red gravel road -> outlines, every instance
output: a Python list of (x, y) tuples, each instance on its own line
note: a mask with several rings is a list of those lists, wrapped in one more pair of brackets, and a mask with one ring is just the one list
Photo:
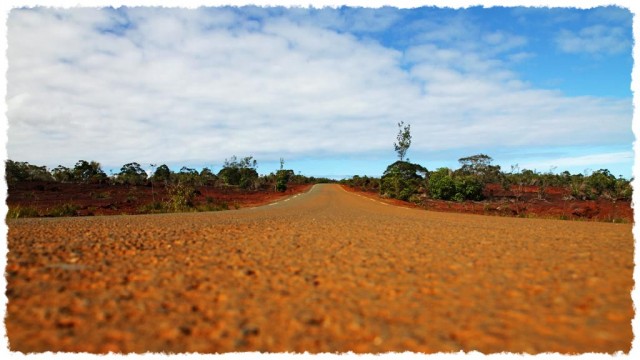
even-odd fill
[(634, 244), (631, 225), (491, 217), (432, 212), (388, 205), (347, 192), (337, 185), (317, 185), (308, 192), (267, 206), (226, 212), (15, 220), (8, 221), (7, 292), (8, 302), (6, 324), (10, 350), (22, 352), (64, 351), (75, 352), (198, 352), (205, 353), (245, 351), (286, 352), (455, 352), (460, 351), (541, 353), (629, 352), (633, 335), (630, 321), (634, 315), (631, 298)]

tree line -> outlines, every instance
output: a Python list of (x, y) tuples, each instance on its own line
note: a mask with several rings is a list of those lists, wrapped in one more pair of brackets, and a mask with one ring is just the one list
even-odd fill
[(284, 192), (287, 188), (287, 184), (301, 184), (327, 182), (333, 181), (326, 178), (307, 177), (296, 173), (290, 169), (284, 169), (284, 159), (280, 159), (280, 169), (265, 175), (260, 176), (257, 171), (257, 161), (251, 156), (239, 158), (235, 156), (225, 160), (221, 170), (215, 174), (210, 168), (206, 167), (199, 171), (195, 169), (184, 166), (177, 172), (172, 171), (166, 164), (149, 164), (153, 171), (149, 175), (138, 162), (125, 163), (116, 174), (106, 175), (99, 162), (80, 160), (71, 168), (60, 165), (50, 170), (45, 166), (41, 166), (6, 159), (5, 166), (5, 177), (9, 186), (21, 182), (38, 181), (68, 183), (101, 184), (142, 186), (153, 186), (158, 183), (165, 186), (176, 185), (227, 187), (235, 187), (246, 190), (258, 190), (273, 189)]
[(614, 200), (630, 200), (632, 195), (631, 180), (625, 179), (621, 176), (617, 178), (607, 169), (601, 169), (588, 174), (571, 174), (568, 170), (555, 175), (552, 171), (543, 173), (527, 169), (520, 169), (517, 164), (512, 166), (509, 172), (503, 171), (500, 166), (492, 164), (493, 159), (484, 153), (458, 159), (460, 166), (457, 170), (444, 167), (431, 171), (419, 164), (411, 163), (405, 156), (411, 144), (410, 124), (398, 123), (399, 130), (394, 148), (397, 153), (399, 160), (388, 166), (381, 177), (357, 176), (341, 181), (348, 185), (371, 191), (378, 191), (382, 196), (419, 203), (427, 198), (454, 201), (463, 201), (467, 200), (480, 201), (492, 195), (486, 191), (487, 184), (499, 184), (504, 190), (511, 191), (517, 199), (522, 196), (526, 187), (536, 187), (540, 199), (546, 198), (548, 187), (559, 187), (565, 189), (565, 197), (583, 200), (594, 200), (600, 198)]

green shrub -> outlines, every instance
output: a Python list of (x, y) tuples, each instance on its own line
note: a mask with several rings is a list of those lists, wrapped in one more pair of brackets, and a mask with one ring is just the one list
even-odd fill
[(229, 210), (229, 206), (227, 203), (223, 202), (221, 203), (208, 203), (201, 205), (197, 206), (197, 211), (205, 212), (208, 211), (214, 211)]
[(232, 156), (231, 159), (225, 159), (223, 167), (219, 172), (217, 176), (227, 185), (237, 185), (244, 189), (248, 189), (259, 176), (256, 169), (257, 165), (257, 161), (252, 158), (252, 156), (246, 157), (238, 160), (236, 156)]
[(420, 165), (411, 163), (404, 161), (398, 161), (388, 166), (380, 180), (380, 194), (385, 197), (390, 197), (405, 201), (409, 200), (412, 195), (419, 193), (419, 189), (424, 185), (424, 177), (418, 173), (428, 174), (428, 170)]
[(279, 179), (276, 184), (276, 191), (283, 192), (285, 192), (287, 189), (287, 184), (285, 180)]
[(194, 201), (196, 194), (196, 190), (191, 184), (179, 183), (172, 185), (168, 185), (167, 190), (169, 197), (169, 199), (166, 206), (169, 211), (176, 212), (187, 211), (194, 208)]
[(616, 184), (616, 178), (608, 170), (604, 169), (600, 169), (600, 170), (593, 172), (586, 180), (587, 185), (591, 187), (596, 196), (603, 195), (605, 192), (610, 194), (615, 192)]
[(32, 217), (40, 217), (38, 210), (32, 207), (24, 207), (17, 205), (19, 206), (10, 206), (7, 213), (6, 218), (8, 219), (12, 219)]
[(161, 202), (156, 201), (142, 206), (138, 208), (138, 213), (144, 214), (163, 213), (167, 211), (167, 207)]
[(452, 177), (448, 168), (440, 168), (434, 172), (430, 173), (429, 184), (429, 191), (430, 195), (433, 199), (448, 200), (452, 200), (456, 194), (456, 185)]
[(460, 202), (467, 200), (471, 200), (478, 201), (483, 199), (484, 184), (479, 177), (472, 175), (461, 175), (453, 176), (451, 171), (447, 168), (441, 168), (431, 174), (429, 182), (429, 191), (432, 198), (443, 200), (452, 200)]
[(47, 215), (53, 217), (58, 217), (77, 216), (77, 211), (79, 207), (76, 205), (68, 203), (64, 203), (66, 204), (59, 205), (50, 210)]
[(454, 179), (456, 195), (454, 196), (456, 201), (473, 200), (478, 201), (483, 199), (483, 195), (484, 185), (482, 181), (476, 177), (472, 176), (459, 176)]

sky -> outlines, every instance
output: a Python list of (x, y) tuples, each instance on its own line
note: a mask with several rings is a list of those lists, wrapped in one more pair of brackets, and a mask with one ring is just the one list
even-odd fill
[(490, 156), (507, 172), (512, 166), (539, 171), (582, 173), (604, 168), (630, 179), (634, 162), (632, 71), (633, 13), (624, 1), (625, 5), (578, 8), (490, 7), (448, 8), (429, 6), (411, 8), (214, 6), (197, 8), (125, 7), (12, 8), (7, 15), (7, 158), (39, 165), (72, 167), (79, 159), (99, 161), (104, 170), (116, 172), (125, 163), (137, 162), (150, 171), (150, 164), (168, 164), (172, 169), (209, 167), (217, 172), (230, 156), (253, 156), (258, 162), (258, 173), (265, 174), (278, 170), (280, 157), (285, 159), (285, 167), (308, 176), (341, 178), (356, 175), (380, 176), (398, 157), (394, 149), (399, 121), (411, 125), (412, 142), (406, 157), (432, 170), (445, 166), (456, 170), (459, 158), (482, 153)]

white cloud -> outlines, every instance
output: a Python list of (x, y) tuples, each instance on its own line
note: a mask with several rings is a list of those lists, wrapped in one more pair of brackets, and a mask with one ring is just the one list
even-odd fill
[(630, 49), (631, 45), (627, 39), (624, 28), (617, 26), (594, 25), (585, 27), (576, 32), (568, 30), (561, 30), (556, 37), (555, 42), (560, 50), (567, 53), (611, 54), (619, 54)]
[[(394, 22), (394, 14), (370, 12), (360, 25), (349, 25), (356, 20), (344, 18), (335, 10), (315, 10), (312, 17), (337, 28), (319, 26), (312, 21), (299, 21), (304, 14), (273, 16), (256, 7), (250, 24), (241, 10), (229, 8), (191, 10), (148, 8), (102, 11), (91, 9), (56, 10), (37, 8), (33, 10), (15, 10), (9, 15), (8, 132), (8, 156), (13, 159), (52, 166), (63, 164), (72, 165), (78, 159), (96, 160), (115, 167), (134, 160), (140, 163), (216, 163), (232, 155), (253, 155), (260, 160), (314, 156), (320, 154), (342, 156), (389, 150), (399, 120), (412, 124), (413, 151), (443, 150), (461, 147), (576, 145), (631, 142), (631, 100), (611, 100), (587, 97), (570, 98), (558, 93), (530, 88), (490, 53), (517, 51), (527, 40), (500, 32), (477, 34), (494, 47), (449, 46), (425, 42), (401, 52), (344, 31), (350, 26), (363, 26), (379, 17), (386, 19), (381, 28)], [(467, 25), (459, 22), (429, 30), (436, 38), (462, 37)]]

